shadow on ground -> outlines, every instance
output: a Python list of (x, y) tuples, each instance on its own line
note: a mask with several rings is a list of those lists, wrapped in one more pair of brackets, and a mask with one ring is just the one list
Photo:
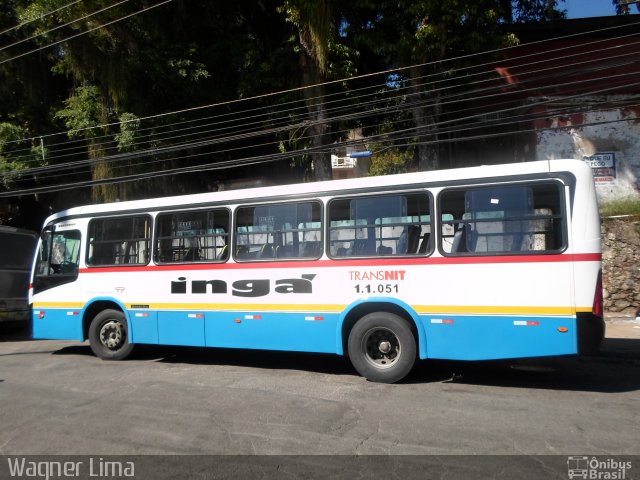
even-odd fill
[[(513, 360), (464, 362), (460, 361), (419, 361), (414, 370), (401, 384), (448, 383), (463, 385), (481, 385), (511, 388), (533, 388), (559, 390), (603, 392), (610, 393), (640, 390), (640, 339), (605, 339), (599, 352), (589, 356), (557, 357)], [(164, 363), (202, 365), (227, 365), (240, 367), (289, 371), (293, 370), (334, 375), (357, 375), (347, 358), (329, 354), (318, 354), (253, 350), (197, 348), (193, 347), (161, 347), (140, 345), (133, 357), (133, 361), (155, 361)], [(93, 355), (87, 343), (81, 345), (64, 347), (54, 353), (61, 355)]]

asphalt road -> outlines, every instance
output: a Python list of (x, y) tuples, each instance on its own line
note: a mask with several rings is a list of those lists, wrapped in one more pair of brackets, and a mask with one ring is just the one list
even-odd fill
[(88, 344), (60, 341), (34, 341), (17, 334), (0, 334), (0, 455), (54, 454), (103, 455), (176, 454), (362, 454), (625, 455), (640, 455), (640, 328), (624, 338), (608, 338), (598, 356), (578, 358), (559, 358), (521, 362), (422, 362), (404, 382), (394, 385), (373, 384), (358, 376), (346, 359), (330, 355), (181, 348), (143, 348), (131, 361), (103, 362), (92, 355)]

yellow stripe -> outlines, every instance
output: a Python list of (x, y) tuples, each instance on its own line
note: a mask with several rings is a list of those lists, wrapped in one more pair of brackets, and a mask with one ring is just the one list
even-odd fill
[(423, 314), (489, 314), (512, 315), (572, 315), (577, 311), (572, 307), (561, 307), (515, 306), (454, 306), (428, 305), (426, 306), (416, 306), (414, 307), (417, 312)]
[[(290, 311), (313, 312), (329, 312), (338, 313), (346, 309), (347, 305), (305, 304), (236, 304), (229, 303), (201, 304), (164, 303), (147, 304), (149, 309), (156, 310), (182, 310), (186, 309), (191, 310), (222, 311)], [(135, 308), (132, 306), (138, 306), (142, 303), (132, 303), (127, 305), (128, 308)]]
[[(137, 302), (127, 304), (128, 309), (140, 309), (140, 305), (145, 305), (145, 309), (156, 310), (192, 310), (215, 311), (263, 311), (296, 312), (318, 312), (341, 313), (348, 307), (343, 304), (244, 304), (222, 303), (152, 303)], [(592, 307), (570, 307), (506, 306), (476, 306), (426, 305), (412, 306), (418, 314), (480, 314), (511, 315), (572, 315), (576, 313), (591, 312)], [(34, 308), (82, 309), (85, 304), (78, 302), (41, 302), (34, 304)]]
[(85, 304), (78, 302), (40, 302), (33, 304), (33, 308), (51, 308), (72, 309), (82, 309)]

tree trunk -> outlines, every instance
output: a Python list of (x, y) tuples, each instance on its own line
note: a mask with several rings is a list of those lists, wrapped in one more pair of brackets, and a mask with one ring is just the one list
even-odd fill
[[(440, 92), (433, 92), (430, 94), (424, 91), (421, 85), (425, 72), (424, 67), (415, 67), (410, 70), (410, 90), (413, 95), (411, 96), (413, 105), (411, 109), (417, 136), (416, 134), (417, 146), (415, 152), (415, 161), (420, 171), (435, 170), (439, 169), (439, 153), (437, 127), (437, 120), (440, 107), (439, 102)], [(430, 101), (428, 105), (423, 105), (426, 100)]]
[[(92, 187), (92, 200), (97, 203), (112, 202), (118, 200), (119, 189), (117, 184), (111, 184), (108, 183)], [(91, 166), (92, 179), (97, 180), (105, 180), (113, 177), (113, 171), (109, 164), (103, 160), (99, 160)], [(88, 139), (88, 150), (89, 158), (97, 160), (104, 157), (105, 152), (98, 140)]]
[(322, 77), (315, 62), (304, 54), (301, 54), (300, 64), (301, 63), (303, 86), (314, 86), (311, 88), (305, 88), (303, 92), (307, 109), (309, 116), (310, 125), (307, 131), (311, 138), (314, 150), (319, 150), (311, 154), (313, 165), (313, 178), (317, 181), (328, 180), (332, 179), (331, 156), (329, 147), (330, 143), (330, 125), (326, 123), (325, 90), (322, 84)]

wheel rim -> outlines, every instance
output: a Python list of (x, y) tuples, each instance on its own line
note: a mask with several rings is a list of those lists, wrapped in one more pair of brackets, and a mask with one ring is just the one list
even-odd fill
[(115, 320), (110, 320), (101, 327), (99, 334), (100, 343), (109, 350), (117, 350), (123, 346), (125, 342), (126, 336), (123, 324)]
[(367, 331), (363, 337), (362, 344), (362, 352), (367, 362), (371, 365), (378, 369), (387, 369), (393, 367), (397, 362), (401, 355), (401, 345), (397, 336), (389, 329), (380, 327), (376, 327)]

